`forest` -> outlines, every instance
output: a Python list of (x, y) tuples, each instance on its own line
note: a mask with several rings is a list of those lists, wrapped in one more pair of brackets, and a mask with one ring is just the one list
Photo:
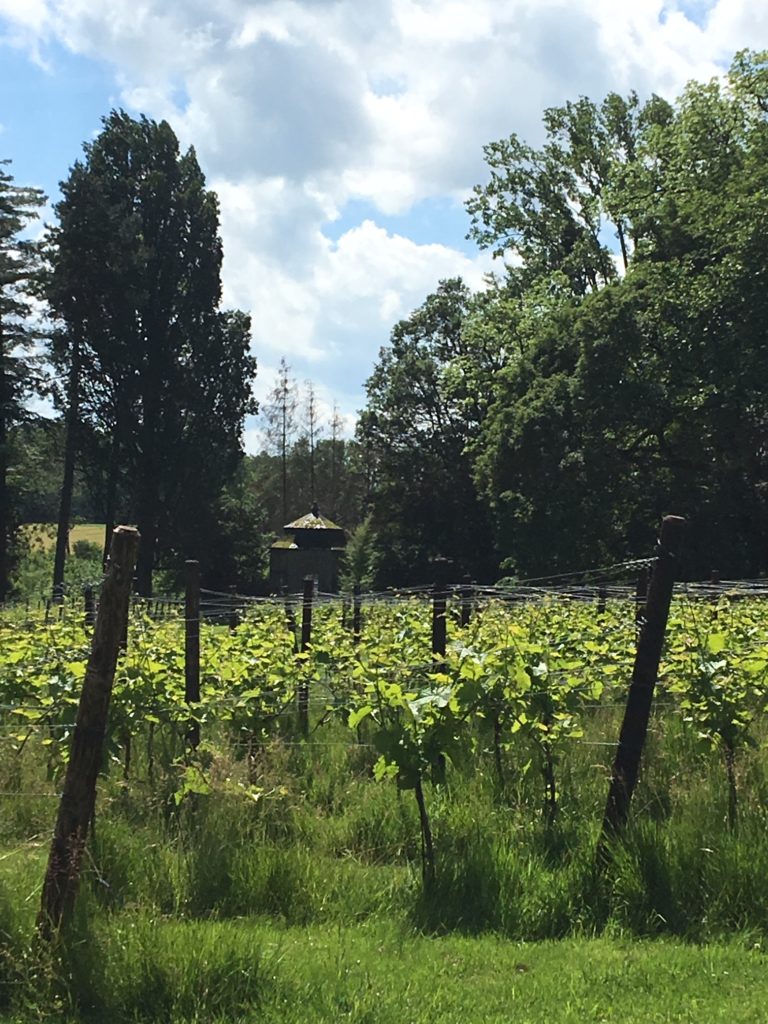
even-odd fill
[[(261, 410), (252, 398), (257, 362), (250, 345), (250, 313), (222, 308), (219, 201), (207, 185), (193, 149), (183, 152), (170, 125), (114, 110), (62, 182), (53, 225), (33, 230), (46, 197), (13, 179), (9, 160), (0, 169), (0, 600), (21, 595), (20, 569), (30, 557), (28, 523), (58, 523), (49, 586), (65, 583), (68, 532), (72, 522), (135, 523), (142, 534), (136, 589), (145, 596), (170, 587), (184, 559), (198, 558), (208, 585), (236, 585), (242, 593), (265, 593), (268, 547), (283, 525), (315, 502), (351, 536), (350, 581), (378, 587), (429, 583), (437, 571), (489, 583), (573, 571), (648, 555), (661, 516), (672, 512), (689, 520), (684, 571), (688, 578), (754, 576), (765, 572), (768, 486), (767, 334), (768, 54), (742, 51), (722, 79), (690, 84), (675, 101), (612, 93), (597, 101), (581, 97), (543, 112), (543, 143), (535, 148), (514, 134), (485, 146), (486, 176), (466, 202), (468, 237), (497, 256), (499, 269), (477, 293), (459, 279), (443, 280), (413, 313), (395, 324), (370, 373), (354, 436), (347, 436), (339, 413), (323, 423), (312, 383), (298, 384), (285, 360)], [(246, 455), (242, 446), (245, 417), (258, 413), (263, 424), (264, 450)]]

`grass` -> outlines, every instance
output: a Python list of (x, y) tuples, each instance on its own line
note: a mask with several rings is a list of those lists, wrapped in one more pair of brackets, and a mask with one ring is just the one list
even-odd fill
[(759, 946), (746, 940), (700, 946), (668, 940), (640, 941), (619, 934), (536, 943), (510, 942), (495, 936), (423, 936), (385, 920), (353, 925), (294, 927), (257, 917), (232, 921), (170, 921), (133, 912), (116, 915), (81, 933), (63, 960), (43, 966), (28, 956), (15, 981), (27, 971), (48, 1000), (44, 1018), (40, 1006), (10, 1012), (2, 1019), (26, 1024), (35, 1020), (135, 1022), (148, 1021), (290, 1024), (348, 1021), (358, 1024), (446, 1024), (517, 1021), (526, 1024), (601, 1022), (676, 1022), (727, 1021), (733, 1024), (763, 1021), (767, 957)]
[(755, 746), (738, 760), (740, 815), (737, 829), (727, 828), (728, 785), (720, 758), (700, 746), (682, 716), (661, 712), (653, 717), (630, 825), (606, 872), (595, 871), (594, 851), (613, 750), (606, 740), (618, 734), (620, 710), (606, 708), (585, 719), (586, 733), (559, 752), (560, 813), (553, 825), (543, 815), (541, 765), (519, 734), (505, 754), (505, 789), (497, 781), (492, 753), (482, 735), (469, 763), (449, 767), (448, 785), (426, 788), (437, 852), (437, 874), (430, 892), (421, 884), (418, 815), (413, 793), (370, 778), (376, 753), (333, 721), (313, 731), (311, 743), (303, 744), (287, 722), (249, 760), (228, 744), (223, 725), (203, 724), (205, 741), (198, 756), (211, 792), (191, 794), (178, 807), (171, 795), (186, 761), (179, 735), (157, 728), (150, 770), (147, 731), (134, 736), (130, 776), (124, 780), (118, 745), (101, 780), (96, 820), (76, 913), (59, 949), (45, 952), (34, 945), (34, 923), (60, 783), (61, 762), (38, 734), (24, 744), (0, 742), (0, 1021), (53, 1021), (299, 1024), (340, 1020), (369, 1024), (456, 1022), (755, 1022), (763, 1020), (768, 922), (768, 750), (758, 727)]
[[(55, 546), (56, 540), (56, 525), (44, 523), (31, 523), (25, 525), (23, 529), (32, 549), (46, 551), (52, 550)], [(69, 538), (70, 551), (74, 549), (74, 544), (78, 541), (88, 541), (102, 547), (104, 542), (105, 524), (77, 524), (70, 529)]]
[(232, 793), (231, 783), (246, 767), (218, 749), (215, 773), (222, 785), (175, 808), (148, 785), (141, 744), (135, 744), (134, 777), (128, 786), (117, 776), (102, 781), (95, 835), (76, 914), (59, 955), (45, 957), (31, 940), (56, 800), (24, 794), (56, 790), (56, 780), (41, 782), (45, 750), (29, 744), (20, 763), (6, 752), (0, 765), (0, 1019), (21, 1024), (34, 1021), (284, 1023), (348, 1021), (370, 1024), (457, 1022), (755, 1022), (764, 1019), (765, 942), (768, 938), (768, 848), (760, 781), (763, 752), (741, 769), (754, 780), (754, 799), (745, 798), (740, 828), (733, 834), (724, 827), (726, 795), (719, 763), (703, 759), (676, 767), (686, 780), (670, 793), (670, 764), (683, 739), (676, 722), (659, 731), (638, 794), (638, 813), (607, 877), (595, 876), (592, 854), (604, 787), (604, 767), (578, 746), (564, 777), (563, 813), (552, 828), (533, 809), (540, 782), (532, 771), (521, 775), (512, 793), (499, 794), (491, 767), (481, 755), (473, 770), (456, 773), (450, 789), (429, 790), (439, 857), (435, 890), (425, 895), (419, 876), (416, 802), (390, 784), (372, 784), (365, 749), (334, 742), (304, 748), (277, 739), (263, 752), (260, 781), (269, 795), (256, 804)]

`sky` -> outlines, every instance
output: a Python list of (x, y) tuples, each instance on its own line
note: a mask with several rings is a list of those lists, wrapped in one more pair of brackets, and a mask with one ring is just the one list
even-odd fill
[[(224, 304), (251, 312), (259, 400), (274, 386), (280, 359), (285, 358), (297, 382), (313, 381), (326, 421), (335, 401), (350, 431), (365, 398), (364, 384), (395, 323), (421, 304), (442, 278), (461, 275), (472, 288), (480, 288), (494, 261), (465, 238), (470, 224), (463, 205), (473, 186), (486, 180), (483, 145), (513, 132), (534, 145), (542, 140), (541, 115), (544, 108), (586, 95), (598, 101), (610, 90), (677, 97), (687, 81), (720, 75), (739, 48), (768, 49), (768, 5), (746, 0), (215, 0), (0, 0), (0, 159), (9, 159), (16, 184), (41, 186), (55, 203), (58, 185), (112, 108), (169, 121), (184, 147), (194, 145), (207, 182), (219, 194), (224, 252)], [(247, 423), (246, 447), (255, 451), (262, 437), (259, 419)]]

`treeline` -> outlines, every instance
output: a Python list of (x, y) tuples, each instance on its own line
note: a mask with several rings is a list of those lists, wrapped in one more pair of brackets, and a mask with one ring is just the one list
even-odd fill
[[(143, 537), (138, 586), (148, 594), (154, 568), (198, 556), (208, 577), (257, 590), (265, 585), (270, 538), (317, 499), (324, 513), (355, 532), (352, 561), (358, 575), (381, 586), (431, 581), (439, 574), (488, 580), (573, 570), (648, 555), (661, 514), (680, 513), (691, 521), (686, 572), (752, 576), (766, 570), (768, 494), (768, 344), (765, 325), (768, 300), (768, 56), (744, 51), (721, 81), (689, 85), (676, 102), (611, 94), (599, 103), (584, 98), (544, 112), (545, 143), (536, 149), (514, 135), (485, 147), (489, 176), (467, 202), (470, 237), (502, 258), (504, 270), (475, 295), (459, 280), (447, 280), (394, 329), (367, 382), (367, 399), (351, 441), (336, 410), (323, 416), (312, 384), (297, 385), (284, 362), (262, 411), (262, 454), (243, 457), (243, 418), (255, 411), (249, 317), (220, 307), (221, 247), (216, 196), (207, 189), (193, 150), (181, 154), (170, 126), (113, 112), (62, 186), (56, 225), (38, 242), (20, 240), (22, 227), (43, 203), (43, 195), (0, 176), (0, 599), (8, 592), (17, 524), (56, 494), (60, 526), (56, 574), (60, 580), (68, 521), (86, 508), (97, 520), (137, 522)], [(53, 425), (30, 424), (29, 398), (48, 393), (60, 415)], [(50, 477), (55, 447), (63, 486)]]
[(676, 103), (612, 94), (599, 104), (584, 98), (544, 113), (545, 143), (535, 150), (514, 135), (485, 147), (490, 176), (468, 201), (472, 238), (505, 259), (505, 273), (475, 296), (459, 281), (444, 281), (414, 314), (397, 325), (370, 378), (357, 436), (373, 456), (372, 515), (386, 581), (429, 577), (430, 560), (442, 555), (460, 572), (488, 578), (500, 572), (524, 577), (601, 565), (650, 553), (660, 515), (673, 511), (690, 519), (686, 572), (752, 576), (768, 568), (768, 55), (742, 52), (724, 80), (689, 85)]

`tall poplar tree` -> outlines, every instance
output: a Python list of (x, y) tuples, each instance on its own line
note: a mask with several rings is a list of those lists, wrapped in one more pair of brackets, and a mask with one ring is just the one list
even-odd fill
[(136, 570), (139, 592), (150, 595), (152, 571), (158, 552), (179, 547), (178, 535), (186, 537), (189, 555), (197, 519), (232, 475), (240, 458), (244, 416), (256, 408), (251, 395), (256, 361), (249, 355), (250, 321), (244, 314), (220, 312), (222, 246), (218, 231), (218, 198), (207, 188), (193, 148), (182, 154), (171, 125), (114, 111), (103, 120), (104, 127), (62, 185), (63, 200), (55, 207), (61, 223), (52, 235), (54, 264), (50, 290), (51, 306), (63, 322), (68, 343), (59, 358), (71, 368), (77, 358), (82, 370), (67, 395), (67, 405), (79, 410), (70, 420), (88, 424), (105, 439), (112, 468), (108, 489), (114, 510), (115, 465), (121, 464), (130, 483), (126, 508), (120, 512), (134, 519), (143, 537)]

